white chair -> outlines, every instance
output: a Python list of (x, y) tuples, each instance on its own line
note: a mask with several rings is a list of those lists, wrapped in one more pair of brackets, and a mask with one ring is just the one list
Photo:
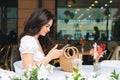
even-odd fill
[(13, 64), (15, 69), (15, 73), (21, 76), (23, 73), (24, 69), (23, 68), (22, 61), (15, 61), (17, 62), (13, 62), (15, 63)]

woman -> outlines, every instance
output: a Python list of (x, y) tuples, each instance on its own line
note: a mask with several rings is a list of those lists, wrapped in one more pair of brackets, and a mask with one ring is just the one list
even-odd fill
[[(24, 32), (21, 34), (20, 39), (20, 45), (19, 49), (21, 54), (22, 64), (23, 62), (23, 67), (24, 69), (28, 69), (31, 65), (32, 68), (36, 68), (36, 65), (41, 65), (39, 64), (47, 65), (52, 59), (59, 58), (63, 51), (57, 49), (57, 45), (55, 45), (52, 49), (48, 51), (50, 45), (51, 47), (54, 42), (54, 34), (55, 36), (54, 31), (55, 33), (54, 28), (54, 19), (55, 21), (54, 17), (51, 12), (50, 12), (46, 9), (41, 8), (39, 9), (38, 9), (32, 13), (32, 14), (26, 23), (24, 28)], [(46, 54), (45, 54), (47, 51), (49, 52)]]

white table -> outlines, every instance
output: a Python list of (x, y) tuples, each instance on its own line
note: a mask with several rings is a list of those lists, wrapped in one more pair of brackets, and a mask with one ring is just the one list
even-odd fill
[[(88, 79), (86, 80), (111, 80), (110, 77), (111, 73), (114, 69), (120, 74), (120, 61), (118, 60), (106, 60), (100, 63), (101, 65), (101, 73), (97, 78), (93, 78), (94, 73), (93, 70), (93, 65), (84, 65), (82, 66), (81, 75), (86, 78)], [(66, 80), (65, 77), (66, 76), (70, 77), (69, 78), (68, 80), (73, 80), (72, 77), (72, 72), (67, 72), (63, 71), (60, 67), (55, 67), (52, 74), (51, 72), (48, 76), (49, 80)], [(16, 75), (17, 77), (17, 74), (11, 71), (4, 70), (0, 69), (0, 76), (3, 75), (4, 79), (0, 79), (1, 80), (11, 80), (7, 78), (9, 77), (7, 76), (15, 76)], [(120, 75), (119, 76), (120, 79)]]
[[(93, 69), (93, 65), (83, 65), (82, 68), (81, 74), (83, 74), (83, 76), (88, 78), (88, 80), (110, 80), (110, 77), (111, 73), (114, 69), (120, 73), (120, 67), (119, 69), (120, 65), (120, 61), (112, 60), (106, 60), (100, 63), (101, 65), (101, 72), (100, 70), (101, 73), (98, 77), (93, 79), (92, 77), (94, 74)], [(56, 67), (56, 69), (55, 67), (53, 73), (48, 75), (49, 79), (52, 80), (66, 80), (65, 77), (66, 75), (70, 77), (71, 79), (68, 80), (73, 80), (72, 77), (72, 72), (67, 72), (63, 71), (60, 67)]]
[[(66, 80), (65, 77), (65, 76), (69, 76), (71, 78), (68, 80), (73, 80), (72, 77), (72, 72), (67, 72), (63, 71), (60, 67), (56, 67), (55, 69), (54, 67), (53, 73), (48, 75), (48, 78), (51, 80)], [(91, 65), (83, 65), (83, 68), (87, 73), (91, 73), (89, 72), (93, 71), (93, 66)]]

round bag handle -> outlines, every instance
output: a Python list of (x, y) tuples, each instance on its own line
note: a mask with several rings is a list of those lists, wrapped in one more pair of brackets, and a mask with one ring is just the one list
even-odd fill
[[(73, 46), (65, 48), (64, 53), (63, 53), (66, 58), (71, 58), (75, 56), (77, 53), (78, 55), (78, 51), (79, 52), (77, 48)], [(72, 50), (72, 55), (70, 55), (70, 50)]]

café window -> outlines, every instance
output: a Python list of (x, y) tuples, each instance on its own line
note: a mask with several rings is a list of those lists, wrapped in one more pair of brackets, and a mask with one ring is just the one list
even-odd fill
[(0, 0), (0, 2), (3, 4), (0, 4), (0, 29), (1, 33), (7, 35), (8, 38), (10, 43), (15, 43), (16, 45), (17, 41), (17, 27), (18, 23), (17, 25), (18, 15), (18, 11), (17, 13), (18, 9), (18, 0)]
[[(61, 4), (66, 1), (64, 1), (60, 3), (59, 4), (60, 0), (57, 0), (57, 9), (56, 7), (57, 13), (56, 11), (57, 15), (57, 32), (58, 34), (61, 30), (62, 39), (66, 35), (70, 36), (70, 39), (73, 40), (80, 40), (82, 38), (86, 38), (86, 36), (88, 36), (88, 40), (94, 40), (94, 35), (93, 37), (94, 31), (94, 27), (98, 27), (100, 34), (98, 35), (100, 35), (98, 40), (103, 40), (101, 41), (105, 40), (109, 41), (110, 40), (120, 40), (120, 36), (118, 36), (119, 29), (120, 27), (120, 23), (119, 25), (120, 21), (118, 16), (120, 15), (119, 13), (120, 11), (118, 4), (117, 6), (110, 7), (112, 6), (102, 7), (102, 6), (90, 8), (88, 7), (75, 7), (75, 5), (74, 4), (77, 4), (75, 3), (72, 5), (74, 6), (68, 7), (70, 6), (64, 6), (67, 4), (65, 4), (61, 6)], [(78, 1), (80, 0), (76, 0), (76, 2)], [(87, 35), (85, 34), (89, 34), (89, 36)], [(102, 37), (104, 36), (105, 38)], [(60, 40), (59, 38), (58, 40)]]

